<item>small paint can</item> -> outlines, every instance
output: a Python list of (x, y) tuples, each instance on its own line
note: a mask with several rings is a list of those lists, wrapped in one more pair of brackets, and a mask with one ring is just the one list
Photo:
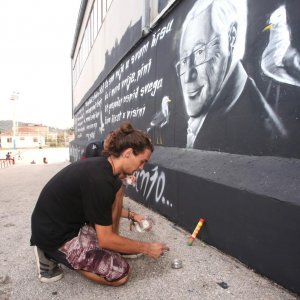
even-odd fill
[(173, 269), (178, 269), (182, 268), (183, 264), (182, 266), (182, 262), (181, 260), (176, 258), (176, 259), (173, 260), (171, 266)]
[(153, 219), (151, 217), (147, 216), (145, 216), (145, 219), (140, 222), (141, 223), (135, 222), (135, 227), (136, 231), (144, 233), (145, 232), (151, 231), (152, 228), (155, 223)]

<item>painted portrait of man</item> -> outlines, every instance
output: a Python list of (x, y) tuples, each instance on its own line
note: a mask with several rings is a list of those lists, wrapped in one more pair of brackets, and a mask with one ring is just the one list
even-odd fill
[(277, 142), (287, 135), (284, 126), (257, 88), (255, 82), (248, 76), (241, 62), (244, 53), (247, 24), (247, 0), (238, 1), (232, 0), (197, 0), (188, 13), (183, 24), (179, 46), (179, 58), (176, 64), (176, 70), (180, 85), (188, 122), (186, 147), (207, 150), (254, 155), (269, 155), (273, 153)]

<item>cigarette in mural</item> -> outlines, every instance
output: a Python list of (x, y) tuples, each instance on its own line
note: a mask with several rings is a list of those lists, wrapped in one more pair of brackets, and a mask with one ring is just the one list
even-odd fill
[(189, 237), (187, 245), (188, 244), (190, 246), (192, 246), (193, 242), (197, 235), (203, 225), (205, 221), (203, 218), (200, 218), (200, 219), (195, 229), (194, 230), (193, 234)]

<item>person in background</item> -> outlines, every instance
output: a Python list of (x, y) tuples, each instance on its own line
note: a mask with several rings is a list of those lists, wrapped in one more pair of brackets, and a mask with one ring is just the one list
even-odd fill
[(86, 146), (86, 147), (81, 157), (81, 161), (82, 160), (92, 157), (95, 157), (102, 156), (103, 147), (104, 141), (95, 141), (90, 143)]
[(43, 282), (52, 282), (63, 278), (63, 273), (58, 264), (62, 264), (78, 272), (90, 280), (104, 285), (117, 286), (127, 283), (129, 276), (129, 265), (121, 254), (144, 254), (155, 259), (159, 258), (169, 249), (165, 244), (154, 242), (149, 243), (123, 237), (119, 233), (119, 222), (121, 217), (138, 222), (144, 220), (142, 216), (122, 207), (123, 193), (122, 183), (120, 179), (132, 174), (137, 170), (141, 170), (150, 158), (154, 148), (147, 134), (133, 128), (131, 124), (125, 123), (111, 133), (107, 146), (103, 152), (105, 157), (96, 157), (76, 162), (69, 165), (56, 174), (42, 189), (31, 217), (31, 225), (32, 233), (30, 241), (34, 249), (38, 270), (39, 279)]

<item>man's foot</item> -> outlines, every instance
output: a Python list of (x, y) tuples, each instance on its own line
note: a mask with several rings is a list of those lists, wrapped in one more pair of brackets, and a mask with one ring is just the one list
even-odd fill
[(139, 253), (135, 254), (131, 253), (120, 253), (123, 258), (128, 259), (135, 259), (140, 257), (143, 256), (143, 253)]
[(36, 260), (38, 273), (40, 281), (46, 283), (54, 282), (60, 280), (63, 276), (63, 271), (56, 262), (52, 261), (47, 258), (46, 257), (43, 251), (36, 246), (34, 246), (34, 252)]

